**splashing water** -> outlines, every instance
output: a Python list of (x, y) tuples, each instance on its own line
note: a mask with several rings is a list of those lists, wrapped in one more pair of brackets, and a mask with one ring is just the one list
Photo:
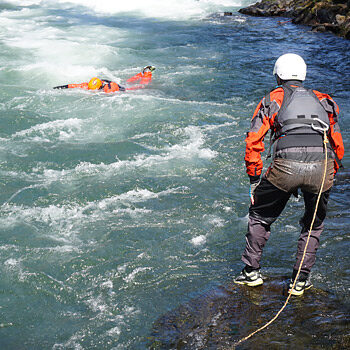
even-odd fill
[[(330, 34), (315, 34), (289, 23), (281, 27), (274, 18), (251, 18), (240, 15), (236, 10), (251, 1), (209, 0), (121, 1), (45, 0), (11, 1), (0, 3), (0, 92), (1, 129), (0, 134), (0, 238), (0, 349), (144, 349), (154, 321), (163, 314), (214, 286), (225, 283), (241, 269), (240, 256), (243, 250), (249, 200), (244, 161), (244, 139), (253, 110), (261, 97), (274, 86), (272, 71), (274, 61), (280, 54), (291, 51), (301, 54), (308, 64), (308, 85), (333, 96), (341, 108), (340, 124), (345, 142), (349, 144), (350, 82), (349, 75), (350, 43)], [(349, 225), (349, 174), (345, 171), (339, 177), (333, 190), (329, 206), (329, 213), (313, 273), (313, 282), (319, 289), (328, 290), (344, 300), (349, 296), (349, 273), (346, 268)], [(292, 201), (274, 226), (262, 260), (264, 274), (288, 275), (293, 265), (303, 203), (300, 199)], [(94, 75), (122, 84), (149, 63), (156, 66), (151, 85), (142, 90), (108, 95), (77, 90), (53, 90), (52, 86), (87, 81)], [(233, 16), (223, 16), (224, 11), (233, 11)], [(343, 165), (350, 166), (347, 154)]]

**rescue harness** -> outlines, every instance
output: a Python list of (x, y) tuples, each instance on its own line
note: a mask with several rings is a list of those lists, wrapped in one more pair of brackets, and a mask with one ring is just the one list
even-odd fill
[[(311, 89), (307, 89), (297, 82), (289, 82), (280, 86), (284, 92), (284, 98), (280, 109), (275, 118), (270, 137), (270, 144), (267, 158), (271, 157), (271, 152), (274, 156), (278, 150), (292, 149), (298, 147), (322, 147), (323, 130), (329, 130), (330, 124), (328, 114), (315, 94)], [(330, 144), (326, 145), (333, 154), (340, 167), (342, 167), (341, 163)], [(265, 96), (265, 105), (267, 109), (271, 103), (270, 93)]]

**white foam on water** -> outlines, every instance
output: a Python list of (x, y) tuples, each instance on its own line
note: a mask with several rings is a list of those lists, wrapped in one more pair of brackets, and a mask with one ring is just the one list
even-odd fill
[(40, 252), (42, 250), (47, 250), (51, 252), (63, 254), (66, 253), (73, 253), (71, 252), (78, 253), (78, 254), (82, 252), (77, 246), (69, 245), (57, 245), (57, 246), (46, 248), (37, 248), (32, 250)]
[(120, 327), (116, 326), (117, 327), (114, 327), (108, 330), (107, 333), (108, 336), (115, 338), (115, 337), (120, 335), (121, 334), (121, 330)]
[(42, 0), (6, 0), (7, 3), (19, 6), (25, 6), (40, 5), (42, 2)]
[(101, 288), (103, 288), (112, 289), (113, 287), (113, 282), (111, 280), (107, 280), (109, 281), (106, 281), (102, 283), (101, 284)]
[[(219, 228), (224, 227), (225, 223), (225, 220), (215, 215), (204, 215), (203, 220), (205, 224), (210, 226)], [(204, 234), (198, 235), (190, 239), (190, 243), (195, 246), (201, 246), (205, 244), (210, 234), (210, 230), (208, 230), (206, 234)]]
[[(153, 96), (153, 98), (162, 101), (169, 103), (173, 103), (177, 104), (179, 103), (182, 105), (188, 104), (191, 105), (201, 105), (205, 106), (224, 107), (229, 107), (231, 106), (225, 103), (222, 103), (210, 101), (204, 101), (186, 100), (180, 99), (170, 98), (159, 96)], [(177, 73), (175, 74), (184, 74), (181, 72)], [(189, 71), (188, 74), (191, 74), (191, 71)], [(168, 77), (169, 73), (167, 73)]]
[(75, 118), (63, 120), (57, 120), (45, 123), (39, 124), (33, 126), (28, 129), (19, 131), (12, 135), (13, 140), (22, 139), (26, 142), (53, 142), (58, 140), (62, 141), (75, 140), (76, 138), (76, 134), (81, 132), (82, 126), (85, 121)]
[(105, 210), (116, 205), (116, 203), (125, 202), (134, 203), (146, 201), (150, 199), (154, 199), (170, 195), (170, 194), (183, 193), (189, 189), (184, 186), (181, 187), (171, 188), (163, 191), (157, 192), (153, 192), (146, 189), (138, 189), (132, 190), (122, 194), (113, 196), (102, 200), (97, 203), (92, 203), (86, 206), (86, 209), (90, 209), (92, 207), (97, 207), (98, 209)]
[(123, 41), (127, 31), (122, 29), (109, 27), (107, 32), (104, 25), (88, 25), (81, 24), (67, 28), (59, 28), (51, 26), (45, 21), (46, 17), (44, 9), (24, 9), (20, 11), (6, 11), (0, 12), (0, 29), (3, 33), (2, 42), (6, 51), (17, 51), (18, 61), (6, 61), (6, 70), (10, 73), (21, 73), (28, 86), (35, 88), (53, 84), (57, 85), (87, 81), (93, 76), (100, 75), (115, 78), (106, 65), (115, 61), (119, 54), (120, 49), (109, 44), (117, 39)]
[[(108, 31), (103, 23), (84, 23), (78, 15), (65, 18), (69, 27), (55, 26), (55, 20), (59, 20), (61, 16), (52, 16), (47, 10), (58, 9), (75, 9), (81, 13), (83, 8), (94, 15), (99, 14), (114, 16), (126, 13), (133, 16), (152, 17), (165, 20), (174, 19), (183, 19), (203, 17), (226, 6), (236, 6), (238, 1), (226, 0), (168, 0), (160, 2), (156, 0), (148, 0), (146, 5), (143, 0), (132, 0), (125, 2), (110, 0), (60, 0), (22, 1), (10, 0), (7, 2), (24, 7), (19, 11), (1, 11), (0, 16), (0, 27), (3, 31), (3, 43), (10, 48), (19, 50), (18, 56), (28, 57), (26, 64), (8, 61), (6, 65), (16, 71), (28, 72), (24, 79), (34, 87), (39, 83), (57, 81), (57, 85), (66, 83), (68, 79), (87, 79), (92, 76), (105, 74), (102, 67), (106, 68), (106, 62), (112, 63), (126, 55), (130, 55), (129, 48), (119, 47), (116, 43), (130, 41), (131, 30), (108, 26)], [(40, 7), (26, 7), (33, 5), (40, 5)], [(116, 77), (107, 75), (111, 79)]]
[(101, 313), (105, 313), (108, 309), (109, 308), (102, 296), (101, 295), (97, 297), (93, 297), (87, 300), (86, 299), (86, 303), (92, 310), (92, 311)]
[[(69, 182), (83, 176), (94, 176), (103, 177), (104, 180), (109, 177), (113, 176), (121, 171), (144, 168), (145, 169), (170, 165), (175, 160), (180, 160), (184, 161), (198, 159), (210, 160), (216, 157), (218, 153), (204, 146), (206, 138), (202, 131), (205, 127), (189, 126), (177, 131), (177, 136), (183, 138), (183, 142), (171, 146), (167, 146), (160, 150), (159, 154), (149, 155), (142, 154), (136, 155), (133, 159), (120, 161), (108, 164), (103, 163), (95, 164), (88, 162), (81, 162), (75, 168), (71, 169), (56, 170), (38, 167), (33, 168), (31, 176), (33, 181), (39, 181), (43, 185), (48, 185), (56, 181), (61, 181)], [(35, 131), (41, 133), (49, 131), (54, 133), (58, 130), (60, 125), (64, 125), (69, 132), (63, 130), (65, 136), (70, 140), (74, 135), (74, 131), (78, 130), (82, 125), (82, 120), (74, 120), (51, 122), (42, 124), (21, 132), (17, 135), (32, 135), (34, 140), (38, 137), (42, 141), (47, 138), (47, 133), (42, 137), (33, 135)], [(140, 192), (136, 194), (140, 197)], [(148, 195), (145, 191), (144, 195)]]
[[(19, 179), (29, 181), (33, 180), (33, 179), (32, 175), (25, 172), (15, 171), (0, 169), (0, 174), (1, 176), (5, 176), (9, 178), (15, 179)], [(19, 190), (18, 192), (22, 192), (21, 191), (26, 189), (33, 188), (37, 187), (37, 185), (32, 185), (28, 186)]]
[(225, 220), (219, 217), (212, 215), (210, 215), (207, 219), (209, 224), (215, 227), (224, 227), (225, 223)]
[(147, 0), (147, 2), (140, 0), (131, 0), (124, 2), (109, 0), (100, 1), (98, 0), (58, 0), (59, 3), (64, 4), (72, 4), (84, 6), (95, 12), (103, 14), (120, 14), (124, 13), (133, 14), (164, 19), (175, 19), (179, 20), (194, 17), (202, 17), (208, 15), (213, 11), (217, 11), (225, 7), (231, 7), (240, 5), (240, 1), (224, 0), (167, 0), (163, 1), (155, 0)]
[(138, 208), (128, 208), (124, 209), (116, 209), (111, 213), (118, 215), (123, 215), (121, 216), (127, 215), (134, 218), (138, 218), (142, 216), (143, 215), (149, 214), (153, 212), (154, 211), (146, 209)]
[(123, 264), (125, 265), (118, 266), (117, 269), (118, 273), (124, 273), (126, 271), (127, 265), (128, 264)]
[(137, 275), (145, 271), (149, 271), (148, 270), (152, 271), (154, 269), (151, 267), (139, 267), (135, 269), (134, 269), (129, 275), (124, 278), (123, 278), (125, 282), (129, 283), (133, 281), (134, 281)]
[(291, 225), (285, 225), (285, 228), (287, 232), (292, 232), (297, 231), (297, 233), (299, 229), (295, 226)]
[(17, 275), (18, 281), (23, 282), (27, 280), (33, 275), (35, 279), (37, 275), (37, 273), (33, 273), (29, 272), (23, 268), (22, 264), (21, 259), (10, 258), (5, 261), (4, 264), (5, 269), (9, 270), (10, 275)]
[[(3, 229), (8, 229), (24, 223), (31, 225), (43, 224), (47, 226), (49, 231), (47, 234), (54, 240), (64, 243), (66, 248), (62, 247), (58, 249), (61, 253), (72, 250), (72, 241), (78, 245), (80, 241), (79, 233), (81, 228), (86, 224), (107, 219), (118, 214), (126, 214), (131, 216), (138, 217), (152, 213), (152, 210), (144, 208), (134, 208), (133, 205), (139, 202), (143, 202), (147, 200), (178, 193), (182, 193), (188, 189), (184, 187), (177, 187), (158, 192), (153, 192), (146, 189), (135, 189), (122, 194), (87, 203), (83, 205), (73, 203), (66, 205), (50, 205), (46, 207), (30, 207), (22, 205), (15, 205), (10, 203), (4, 204), (1, 208), (0, 224)], [(120, 208), (125, 205), (130, 206), (129, 208)]]
[(172, 146), (168, 148), (169, 155), (172, 158), (191, 158), (196, 157), (206, 159), (211, 159), (217, 157), (217, 152), (212, 150), (208, 148), (202, 147), (205, 142), (205, 137), (201, 130), (201, 128), (196, 126), (187, 126), (183, 131), (188, 138), (188, 141), (183, 143), (184, 144), (179, 144)]
[(4, 264), (5, 266), (12, 267), (18, 266), (20, 262), (19, 260), (12, 258), (9, 259), (4, 262)]
[(193, 237), (190, 242), (195, 246), (197, 246), (202, 245), (206, 243), (206, 239), (207, 239), (205, 235), (198, 235), (200, 236)]
[[(40, 62), (33, 64), (28, 64), (17, 67), (14, 67), (8, 70), (14, 72), (21, 72), (24, 74), (27, 81), (31, 81), (31, 79), (41, 77), (45, 78), (44, 87), (45, 85), (46, 90), (38, 91), (39, 94), (44, 94), (51, 93), (57, 95), (64, 93), (62, 90), (50, 91), (54, 84), (55, 85), (86, 82), (93, 76), (105, 76), (111, 78), (118, 83), (118, 77), (113, 78), (114, 73), (106, 67), (97, 64), (94, 66), (88, 63), (84, 65), (80, 64), (83, 62), (76, 63), (72, 62), (74, 59), (69, 62), (64, 62), (59, 57), (59, 62), (54, 63), (48, 62), (44, 59)], [(87, 93), (87, 91), (80, 89), (76, 89), (68, 92), (72, 93), (74, 92)], [(80, 55), (78, 56), (72, 56), (79, 60)], [(50, 85), (46, 84), (50, 81)]]
[(2, 205), (2, 215), (0, 218), (0, 224), (3, 229), (9, 229), (24, 224), (35, 227), (38, 223), (46, 225), (48, 231), (44, 235), (48, 235), (52, 239), (69, 245), (73, 242), (80, 242), (76, 234), (83, 219), (87, 220), (78, 206), (61, 206), (50, 205), (47, 207), (32, 207), (20, 206), (9, 204)]
[(10, 250), (14, 252), (17, 252), (19, 250), (18, 247), (19, 246), (8, 244), (4, 244), (6, 245), (1, 245), (0, 248), (0, 250)]
[(66, 342), (62, 343), (55, 343), (52, 348), (54, 350), (70, 349), (79, 350), (84, 350), (84, 347), (78, 343), (85, 337), (84, 331), (81, 331), (76, 333), (67, 340)]

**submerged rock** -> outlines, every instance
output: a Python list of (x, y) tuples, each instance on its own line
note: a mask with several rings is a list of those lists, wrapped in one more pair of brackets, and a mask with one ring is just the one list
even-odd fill
[(239, 11), (240, 13), (254, 16), (276, 16), (291, 17), (294, 24), (303, 24), (311, 26), (313, 31), (331, 31), (336, 34), (350, 40), (350, 0), (326, 0), (322, 1), (312, 0), (262, 0), (262, 1), (241, 9)]
[[(193, 350), (208, 349), (226, 349), (233, 348), (235, 342), (251, 333), (268, 322), (284, 304), (287, 296), (287, 278), (281, 277), (267, 279), (263, 286), (252, 288), (233, 284), (216, 288), (194, 299), (159, 318), (154, 324), (148, 347), (152, 349), (189, 349)], [(275, 322), (265, 329), (237, 347), (241, 349), (261, 349), (265, 348), (280, 349), (288, 348), (303, 349), (319, 349), (323, 348), (342, 349), (350, 348), (350, 336), (348, 332), (350, 323), (349, 306), (340, 301), (333, 295), (318, 289), (312, 288), (300, 297), (292, 297), (288, 305)]]

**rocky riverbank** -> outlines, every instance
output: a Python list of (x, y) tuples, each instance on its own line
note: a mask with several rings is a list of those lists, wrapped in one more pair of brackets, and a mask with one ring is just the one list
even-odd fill
[(330, 31), (335, 34), (350, 40), (350, 0), (326, 0), (322, 1), (314, 0), (262, 0), (262, 1), (241, 9), (239, 11), (240, 13), (254, 16), (273, 16), (290, 17), (292, 22), (296, 24), (302, 24), (311, 26), (313, 31), (323, 32)]

